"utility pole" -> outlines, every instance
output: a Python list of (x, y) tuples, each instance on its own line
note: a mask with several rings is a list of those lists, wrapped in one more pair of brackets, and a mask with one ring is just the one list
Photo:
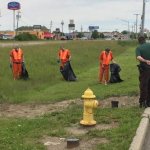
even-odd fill
[(16, 16), (17, 23), (16, 34), (17, 35), (19, 23), (19, 19), (21, 18), (20, 12), (21, 13), (18, 9), (18, 12)]
[(141, 15), (139, 14), (133, 14), (136, 15), (136, 24), (135, 22), (136, 28), (136, 39), (138, 37), (138, 33), (137, 35), (138, 31), (138, 15)]
[(81, 24), (81, 34), (83, 32), (83, 28)]
[(63, 29), (64, 21), (62, 19), (61, 23), (62, 27), (62, 36), (63, 34)]
[[(0, 12), (0, 17), (2, 17), (1, 14), (1, 9)], [(1, 27), (1, 23), (0, 25)]]
[(50, 28), (49, 32), (51, 33), (52, 25), (52, 19), (50, 22)]
[(146, 4), (145, 0), (143, 0), (143, 9), (141, 19), (141, 26), (140, 35), (142, 35), (143, 37), (144, 33), (144, 29), (145, 15), (145, 2)]
[(134, 25), (132, 25), (132, 31), (134, 34)]

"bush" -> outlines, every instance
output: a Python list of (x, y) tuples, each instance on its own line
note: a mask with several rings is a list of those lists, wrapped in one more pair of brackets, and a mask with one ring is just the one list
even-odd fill
[(31, 41), (36, 40), (38, 39), (37, 36), (29, 34), (30, 33), (24, 33), (17, 35), (15, 38), (16, 40), (21, 41), (30, 41), (33, 40)]

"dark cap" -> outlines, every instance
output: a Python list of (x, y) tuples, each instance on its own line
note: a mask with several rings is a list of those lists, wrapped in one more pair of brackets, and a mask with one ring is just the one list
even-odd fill
[(138, 42), (141, 44), (145, 43), (145, 37), (143, 36), (139, 36), (138, 38)]
[(110, 48), (106, 48), (105, 51), (109, 52), (110, 50)]

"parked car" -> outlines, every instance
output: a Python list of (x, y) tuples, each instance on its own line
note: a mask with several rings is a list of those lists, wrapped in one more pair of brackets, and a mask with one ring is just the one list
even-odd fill
[(13, 39), (14, 38), (13, 35), (7, 34), (0, 34), (0, 39), (6, 40), (9, 39)]
[(67, 40), (66, 36), (62, 36), (61, 35), (60, 40)]
[(86, 37), (83, 37), (79, 39), (83, 40), (88, 40), (88, 38)]

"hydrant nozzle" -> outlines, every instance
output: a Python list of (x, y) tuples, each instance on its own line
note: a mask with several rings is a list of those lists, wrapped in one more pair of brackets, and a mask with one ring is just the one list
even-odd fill
[(84, 95), (82, 95), (82, 97), (84, 101), (84, 109), (83, 116), (83, 120), (80, 121), (80, 124), (84, 125), (91, 126), (96, 124), (96, 122), (93, 118), (93, 108), (96, 108), (98, 105), (98, 101), (94, 99), (97, 97), (94, 95), (92, 90), (88, 88), (84, 93)]

